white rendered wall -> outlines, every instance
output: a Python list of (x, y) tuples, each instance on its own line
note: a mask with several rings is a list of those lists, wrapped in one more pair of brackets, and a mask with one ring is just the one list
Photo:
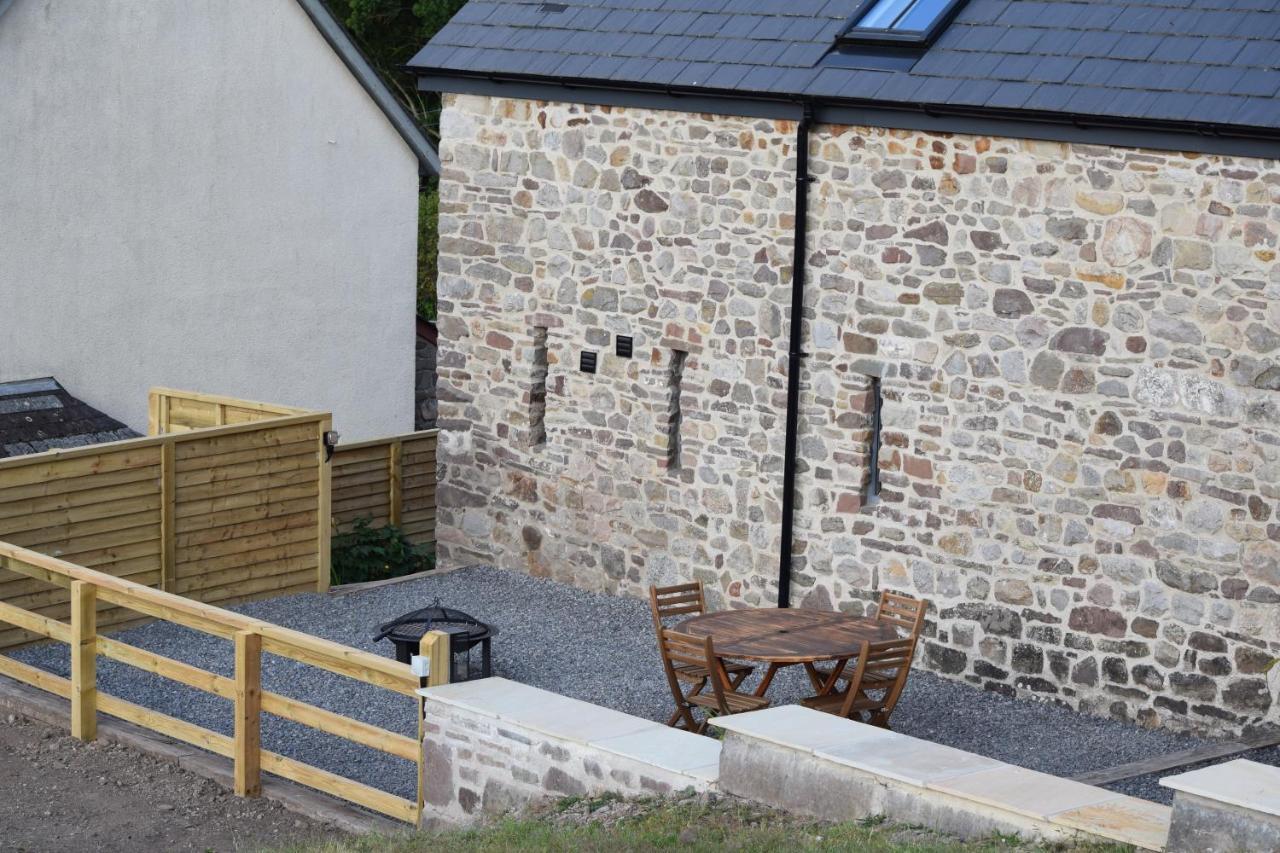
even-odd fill
[(332, 411), (344, 441), (409, 430), (413, 427), (417, 164), (409, 149), (293, 0), (17, 0), (0, 19), (0, 381), (53, 374), (80, 398), (144, 431), (147, 387), (164, 385)]

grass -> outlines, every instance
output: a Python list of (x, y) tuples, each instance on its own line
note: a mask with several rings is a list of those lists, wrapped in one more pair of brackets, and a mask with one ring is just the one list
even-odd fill
[(1089, 844), (1037, 844), (1007, 835), (967, 843), (923, 829), (889, 823), (880, 815), (856, 822), (831, 824), (791, 816), (725, 800), (709, 803), (703, 800), (623, 802), (607, 797), (563, 800), (554, 807), (524, 817), (503, 819), (482, 828), (398, 836), (370, 836), (303, 844), (281, 849), (280, 853), (494, 853), (506, 851), (585, 851), (590, 852), (677, 850), (710, 853), (728, 850), (761, 853), (800, 851), (866, 851), (870, 853), (1008, 853), (1012, 851), (1073, 851), (1105, 853), (1130, 849), (1122, 846)]

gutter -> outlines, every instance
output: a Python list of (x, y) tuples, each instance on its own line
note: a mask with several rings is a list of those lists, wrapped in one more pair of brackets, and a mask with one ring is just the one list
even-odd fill
[(790, 604), (794, 533), (796, 461), (798, 438), (798, 414), (802, 360), (807, 355), (802, 348), (804, 289), (806, 272), (808, 189), (813, 180), (809, 172), (809, 138), (813, 115), (813, 105), (806, 100), (796, 133), (795, 224), (793, 243), (793, 274), (789, 328), (788, 365), (781, 529), (778, 582), (778, 608), (788, 608)]

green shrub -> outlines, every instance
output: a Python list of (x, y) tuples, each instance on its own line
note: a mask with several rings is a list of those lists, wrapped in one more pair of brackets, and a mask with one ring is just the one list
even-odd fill
[(436, 288), (438, 253), (438, 235), (437, 230), (439, 199), (438, 183), (433, 180), (428, 189), (420, 193), (419, 215), (417, 304), (417, 314), (424, 319), (433, 321), (437, 319)]
[(336, 585), (381, 580), (428, 570), (434, 567), (434, 555), (430, 549), (414, 545), (399, 528), (391, 525), (373, 528), (370, 518), (360, 518), (355, 520), (350, 530), (333, 536), (331, 542), (331, 584)]

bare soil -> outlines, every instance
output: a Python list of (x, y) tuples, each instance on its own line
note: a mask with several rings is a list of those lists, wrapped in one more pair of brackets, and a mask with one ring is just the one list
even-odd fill
[(300, 843), (341, 842), (346, 836), (334, 827), (302, 818), (269, 800), (238, 798), (221, 785), (181, 769), (176, 765), (110, 742), (83, 743), (48, 725), (16, 715), (0, 717), (0, 851), (116, 851), (132, 853), (147, 850), (184, 851), (240, 851)]

